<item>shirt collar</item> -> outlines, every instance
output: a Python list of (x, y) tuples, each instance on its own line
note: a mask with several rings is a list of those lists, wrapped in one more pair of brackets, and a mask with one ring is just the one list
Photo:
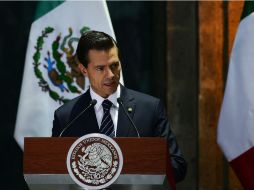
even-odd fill
[[(90, 86), (90, 92), (91, 98), (97, 100), (97, 102), (95, 106), (94, 105), (95, 111), (98, 111), (101, 107), (102, 102), (106, 99), (102, 97), (95, 92), (94, 91)], [(117, 98), (121, 97), (120, 96), (120, 85), (118, 85), (117, 90), (107, 98), (105, 98), (111, 101), (113, 105), (111, 106), (117, 109), (119, 108), (119, 103), (118, 105)]]

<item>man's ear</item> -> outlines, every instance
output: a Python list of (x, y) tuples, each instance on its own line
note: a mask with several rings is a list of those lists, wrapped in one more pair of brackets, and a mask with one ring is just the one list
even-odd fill
[(80, 63), (78, 63), (78, 66), (82, 74), (87, 77), (87, 69)]

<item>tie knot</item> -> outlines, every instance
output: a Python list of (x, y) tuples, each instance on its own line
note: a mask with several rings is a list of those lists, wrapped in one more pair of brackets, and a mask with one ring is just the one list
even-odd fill
[(102, 104), (104, 112), (108, 111), (108, 109), (109, 111), (112, 105), (112, 102), (106, 99), (106, 100), (103, 101)]

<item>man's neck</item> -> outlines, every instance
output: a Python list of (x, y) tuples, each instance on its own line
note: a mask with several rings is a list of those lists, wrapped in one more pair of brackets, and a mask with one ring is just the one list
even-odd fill
[(95, 107), (100, 106), (102, 102), (106, 99), (110, 100), (113, 104), (114, 106), (118, 107), (117, 98), (121, 97), (120, 96), (120, 86), (119, 84), (115, 92), (110, 95), (107, 97), (106, 98), (101, 96), (94, 91), (90, 85), (90, 92), (91, 98), (97, 100), (97, 105), (96, 103)]

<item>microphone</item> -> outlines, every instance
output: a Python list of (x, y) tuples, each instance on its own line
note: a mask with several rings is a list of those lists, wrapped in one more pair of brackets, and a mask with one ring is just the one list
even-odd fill
[(81, 115), (87, 111), (90, 107), (95, 106), (95, 105), (97, 102), (97, 100), (93, 99), (85, 109), (83, 109), (83, 111), (78, 114), (75, 118), (70, 121), (62, 131), (59, 136), (60, 137), (62, 137), (63, 133), (78, 119)]
[(118, 99), (117, 97), (117, 102), (121, 105), (123, 109), (125, 114), (128, 118), (130, 122), (134, 128), (136, 132), (138, 137), (140, 138), (140, 135), (136, 126), (131, 118), (125, 109), (122, 99), (119, 97)]

